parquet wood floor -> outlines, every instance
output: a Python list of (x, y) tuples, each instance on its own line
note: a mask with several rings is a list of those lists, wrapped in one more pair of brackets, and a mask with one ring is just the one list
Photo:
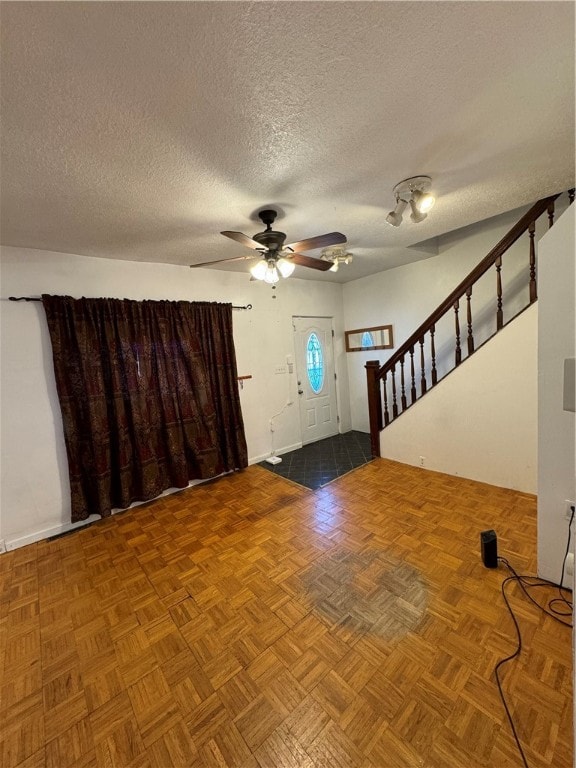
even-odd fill
[[(1, 556), (0, 652), (2, 661), (0, 762), (4, 768), (172, 768), (472, 768), (479, 766), (514, 768), (521, 763), (494, 683), (493, 664), (514, 649), (513, 627), (499, 593), (504, 570), (485, 570), (479, 559), (479, 531), (495, 527), (501, 551), (520, 572), (535, 573), (536, 502), (531, 496), (378, 459), (314, 493), (256, 466), (118, 515), (52, 542), (38, 543)], [(511, 598), (521, 624), (524, 648), (520, 659), (504, 668), (504, 685), (531, 768), (572, 766), (571, 633), (521, 598), (514, 585)]]

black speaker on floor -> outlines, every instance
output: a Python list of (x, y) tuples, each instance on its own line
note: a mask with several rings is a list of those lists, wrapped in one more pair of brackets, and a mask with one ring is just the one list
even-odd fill
[(482, 531), (480, 535), (482, 561), (485, 567), (490, 568), (497, 568), (498, 564), (497, 541), (497, 533), (493, 530)]

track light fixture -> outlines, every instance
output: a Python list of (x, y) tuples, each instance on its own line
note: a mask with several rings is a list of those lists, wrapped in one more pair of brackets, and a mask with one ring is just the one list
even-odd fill
[(427, 217), (428, 212), (434, 204), (435, 200), (430, 191), (431, 185), (431, 179), (427, 176), (416, 176), (404, 180), (395, 186), (393, 190), (396, 200), (396, 207), (386, 216), (386, 222), (392, 226), (398, 227), (402, 223), (404, 210), (409, 204), (411, 209), (411, 220), (415, 223), (419, 223)]
[(321, 254), (321, 259), (325, 261), (329, 261), (333, 263), (329, 271), (337, 272), (339, 268), (339, 264), (350, 264), (353, 259), (353, 254), (346, 251), (346, 244), (342, 245), (338, 245), (324, 248)]

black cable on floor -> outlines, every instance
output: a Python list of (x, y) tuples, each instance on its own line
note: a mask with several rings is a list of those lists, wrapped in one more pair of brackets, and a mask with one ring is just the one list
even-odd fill
[[(514, 722), (505, 697), (499, 675), (499, 671), (502, 666), (520, 655), (522, 648), (522, 639), (519, 624), (508, 600), (505, 589), (506, 584), (512, 581), (516, 580), (516, 576), (509, 576), (502, 582), (501, 589), (504, 600), (514, 624), (517, 637), (517, 647), (513, 654), (499, 661), (496, 665), (494, 671), (501, 699), (515, 740), (525, 768), (529, 768), (523, 749), (516, 730)], [(502, 561), (502, 558), (497, 559)]]
[[(562, 563), (562, 570), (559, 584), (537, 577), (517, 573), (511, 564), (504, 558), (498, 556), (498, 561), (507, 567), (512, 575), (505, 578), (502, 583), (501, 590), (508, 611), (514, 624), (517, 640), (517, 646), (515, 652), (499, 661), (494, 668), (494, 672), (500, 696), (516, 743), (525, 768), (529, 768), (512, 716), (505, 697), (499, 674), (500, 668), (505, 664), (520, 656), (522, 648), (522, 639), (519, 625), (506, 593), (506, 585), (513, 581), (517, 582), (525, 595), (530, 601), (546, 614), (562, 625), (572, 628), (572, 623), (565, 621), (560, 617), (572, 615), (573, 603), (564, 596), (563, 590), (570, 591), (563, 584), (566, 562), (570, 547), (572, 525), (575, 514), (575, 507), (572, 505), (568, 533), (568, 537), (566, 551)], [(549, 600), (547, 608), (540, 604), (529, 594), (528, 590), (537, 587), (552, 587), (558, 587), (560, 597)], [(567, 606), (569, 610), (560, 610), (554, 607), (558, 601)]]
[(508, 578), (517, 582), (525, 595), (536, 607), (559, 623), (565, 626), (572, 628), (572, 623), (565, 621), (560, 617), (564, 615), (569, 615), (554, 609), (550, 609), (550, 603), (560, 598), (555, 598), (548, 603), (548, 607), (546, 607), (533, 598), (527, 590), (532, 588), (543, 587), (550, 587), (559, 588), (560, 584), (541, 578), (523, 574), (518, 574), (511, 564), (504, 558), (498, 556), (498, 560), (504, 564), (511, 572), (512, 576)]

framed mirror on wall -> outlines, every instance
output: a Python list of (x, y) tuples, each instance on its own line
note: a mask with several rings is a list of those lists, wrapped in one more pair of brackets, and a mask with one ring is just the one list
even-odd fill
[(347, 352), (360, 351), (366, 351), (382, 349), (390, 349), (394, 347), (393, 338), (393, 325), (384, 325), (345, 331), (345, 343)]

